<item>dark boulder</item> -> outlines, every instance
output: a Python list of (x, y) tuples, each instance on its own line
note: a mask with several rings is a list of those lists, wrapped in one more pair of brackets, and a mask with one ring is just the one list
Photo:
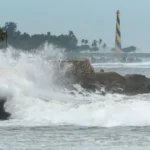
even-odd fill
[[(90, 63), (87, 59), (83, 59), (81, 60), (59, 61), (59, 66), (57, 65), (56, 73), (55, 77), (57, 77), (55, 81), (59, 84), (63, 84), (65, 86), (69, 87), (69, 89), (71, 89), (71, 85), (75, 84), (79, 84), (85, 89), (90, 92), (92, 91), (93, 92), (97, 90), (100, 91), (100, 89), (105, 88), (105, 91), (108, 92), (118, 93), (125, 94), (137, 94), (150, 93), (150, 78), (145, 77), (144, 75), (132, 74), (127, 75), (123, 76), (115, 72), (104, 72), (104, 70), (103, 70), (99, 72), (95, 72), (94, 69)], [(66, 70), (66, 65), (67, 65), (70, 64), (70, 65)]]
[(4, 107), (6, 100), (5, 98), (0, 98), (0, 120), (8, 120), (11, 115), (9, 112), (6, 112)]
[(108, 92), (113, 92), (122, 93), (124, 91), (125, 87), (125, 78), (119, 74), (115, 72), (97, 72), (96, 75), (95, 81), (100, 85), (103, 87), (105, 87), (105, 90)]
[(129, 93), (130, 91), (130, 93), (139, 94), (146, 93), (150, 93), (150, 79), (144, 76), (145, 75), (135, 74), (129, 74), (124, 76), (126, 81), (125, 92)]

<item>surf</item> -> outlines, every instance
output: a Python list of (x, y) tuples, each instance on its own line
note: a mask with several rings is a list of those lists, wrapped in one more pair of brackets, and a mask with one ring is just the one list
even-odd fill
[[(44, 50), (34, 53), (19, 51), (15, 50), (10, 47), (5, 51), (0, 51), (0, 96), (7, 96), (7, 101), (5, 104), (5, 108), (7, 112), (11, 113), (11, 119), (0, 123), (0, 126), (41, 126), (66, 125), (89, 126), (107, 127), (122, 126), (145, 126), (150, 125), (150, 109), (149, 94), (145, 94), (133, 96), (127, 96), (119, 94), (112, 94), (108, 93), (104, 96), (100, 95), (98, 91), (92, 93), (88, 93), (82, 88), (78, 85), (74, 85), (76, 90), (72, 91), (58, 86), (54, 84), (53, 79), (53, 66), (50, 62), (49, 58), (53, 58), (59, 60), (63, 59), (63, 54), (59, 50), (55, 50), (51, 47), (45, 46)], [(70, 92), (74, 92), (74, 95), (70, 94)]]

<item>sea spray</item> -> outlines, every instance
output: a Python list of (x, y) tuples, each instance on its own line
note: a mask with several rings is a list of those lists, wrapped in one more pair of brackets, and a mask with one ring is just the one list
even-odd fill
[[(49, 62), (52, 60), (47, 58), (47, 50), (50, 58), (61, 60), (63, 58), (63, 54), (59, 50), (59, 56), (56, 51), (49, 47), (45, 47), (43, 51), (42, 50), (34, 53), (26, 52), (15, 50), (10, 47), (5, 51), (0, 51), (0, 96), (7, 96), (7, 102), (5, 105), (6, 110), (12, 114), (11, 119), (0, 123), (0, 126), (40, 126), (67, 125), (90, 126), (108, 127), (119, 126), (143, 126), (150, 125), (150, 109), (149, 94), (138, 95), (134, 96), (128, 96), (117, 94), (111, 94), (107, 93), (104, 97), (98, 91), (94, 93), (88, 93), (78, 85), (74, 85), (75, 89), (74, 94), (70, 94), (71, 91), (68, 89), (63, 89), (60, 87), (55, 85), (53, 81), (53, 65)], [(49, 55), (53, 52), (53, 56)]]

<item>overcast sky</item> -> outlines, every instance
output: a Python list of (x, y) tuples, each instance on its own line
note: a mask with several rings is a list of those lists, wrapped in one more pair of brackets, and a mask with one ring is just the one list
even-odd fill
[(18, 25), (18, 29), (23, 32), (34, 33), (45, 33), (49, 31), (53, 34), (69, 33), (67, 32), (72, 29), (78, 39), (86, 38), (90, 40), (102, 38), (106, 42), (108, 46), (114, 46), (115, 36), (116, 12), (119, 8), (121, 17), (120, 19), (121, 23), (122, 45), (123, 47), (127, 46), (134, 45), (141, 49), (150, 50), (150, 0), (1, 0), (0, 19), (0, 25), (2, 25), (7, 21), (15, 21)]

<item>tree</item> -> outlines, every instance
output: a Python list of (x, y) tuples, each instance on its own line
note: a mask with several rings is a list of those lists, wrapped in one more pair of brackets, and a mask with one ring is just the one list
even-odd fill
[(69, 31), (69, 36), (71, 39), (74, 35), (73, 31)]
[[(51, 35), (51, 32), (47, 32), (46, 34), (34, 34), (30, 36), (28, 33), (24, 32), (23, 33), (18, 30), (17, 29), (17, 24), (14, 22), (6, 22), (3, 28), (0, 29), (0, 41), (5, 41), (5, 39), (7, 44), (7, 37), (10, 37), (9, 38), (8, 43), (13, 47), (18, 49), (31, 50), (35, 49), (40, 48), (43, 46), (44, 46), (45, 42), (48, 42), (48, 44), (52, 44), (55, 47), (66, 50), (66, 51), (79, 50), (90, 50), (88, 49), (94, 50), (98, 50), (98, 45), (102, 45), (102, 41), (101, 39), (98, 41), (94, 40), (92, 44), (92, 48), (88, 45), (89, 41), (86, 39), (82, 39), (81, 42), (83, 44), (79, 45), (76, 44), (78, 44), (78, 40), (73, 31), (70, 30), (67, 34), (55, 35)], [(0, 47), (1, 49), (2, 47), (2, 46)], [(8, 33), (8, 36), (7, 35)]]
[(69, 31), (68, 37), (69, 37), (68, 41), (69, 40), (67, 45), (67, 49), (70, 49), (71, 50), (76, 48), (77, 46), (78, 41), (76, 37), (73, 32), (74, 31)]
[(21, 32), (19, 31), (18, 30), (15, 34), (15, 36), (16, 38), (21, 36)]
[(103, 47), (104, 49), (108, 46), (104, 43), (102, 47)]
[(102, 39), (99, 39), (99, 48), (102, 43)]
[(13, 22), (6, 22), (5, 25), (4, 29), (7, 31), (8, 35), (10, 38), (15, 36), (15, 33), (17, 29), (17, 24)]
[(47, 36), (50, 37), (51, 35), (51, 33), (49, 32), (47, 32)]
[(85, 45), (89, 44), (88, 43), (88, 40), (87, 39), (84, 41)]
[(27, 33), (25, 31), (23, 35), (22, 33), (22, 39), (26, 40), (30, 38), (30, 35)]
[(97, 47), (97, 41), (95, 39), (92, 44), (92, 47), (95, 48)]
[(6, 47), (7, 45), (7, 41), (8, 35), (7, 37), (7, 32), (5, 31), (1, 28), (0, 29), (0, 41), (6, 41)]
[(85, 42), (84, 38), (83, 40), (82, 38), (81, 43), (84, 44)]

